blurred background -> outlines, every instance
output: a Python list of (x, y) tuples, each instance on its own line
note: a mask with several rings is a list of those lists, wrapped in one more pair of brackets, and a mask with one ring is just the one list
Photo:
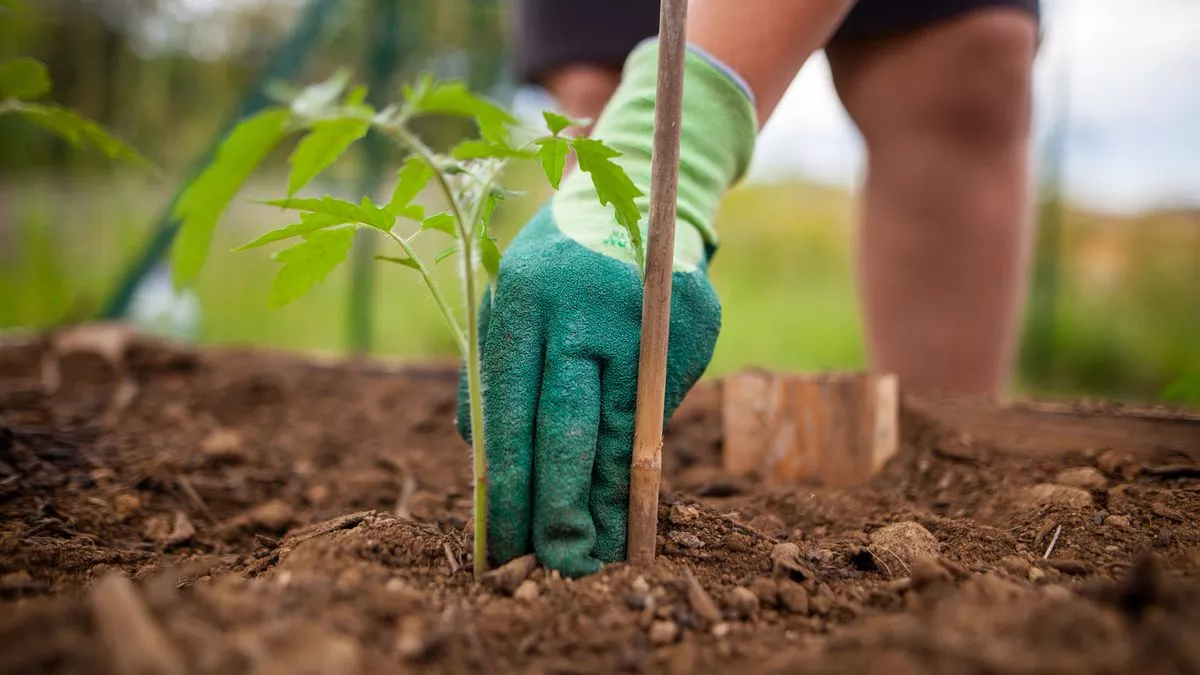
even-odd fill
[[(268, 309), (266, 299), (275, 268), (263, 251), (232, 254), (230, 248), (286, 221), (286, 214), (252, 202), (284, 193), (289, 146), (281, 148), (241, 194), (219, 228), (212, 256), (195, 294), (175, 295), (150, 250), (178, 187), (241, 111), (260, 104), (263, 78), (312, 83), (347, 65), (385, 101), (422, 71), (459, 79), (528, 115), (553, 106), (539, 91), (514, 88), (507, 59), (508, 9), (502, 0), (23, 0), (0, 0), (0, 59), (25, 54), (46, 62), (55, 83), (52, 98), (100, 121), (151, 158), (163, 171), (158, 176), (76, 152), (12, 116), (0, 117), (0, 330), (39, 329), (122, 310), (152, 329), (213, 344), (242, 344), (334, 352), (362, 351), (406, 358), (449, 357), (455, 352), (429, 294), (409, 270), (382, 266), (356, 286), (346, 265), (308, 296), (281, 310)], [(1200, 119), (1200, 5), (1191, 0), (1044, 0), (1044, 39), (1037, 67), (1038, 241), (1017, 380), (1019, 393), (1043, 396), (1082, 395), (1143, 402), (1186, 397), (1200, 373)], [(725, 200), (717, 226), (724, 240), (712, 274), (725, 308), (725, 321), (710, 376), (753, 365), (806, 370), (862, 367), (863, 351), (852, 264), (856, 184), (862, 172), (862, 145), (837, 102), (823, 57), (817, 56), (797, 79), (763, 135), (750, 177)], [(358, 152), (328, 172), (318, 190), (343, 196), (376, 189), (381, 175), (391, 175), (393, 156)], [(513, 175), (511, 181), (533, 192), (502, 206), (496, 231), (504, 242), (547, 194), (530, 176)], [(422, 131), (447, 143), (463, 130), (441, 126)]]

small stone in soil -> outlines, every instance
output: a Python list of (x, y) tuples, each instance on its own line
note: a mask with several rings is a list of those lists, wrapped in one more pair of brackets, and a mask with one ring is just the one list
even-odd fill
[(1030, 567), (1027, 574), (1029, 581), (1033, 583), (1037, 583), (1046, 578), (1046, 573), (1038, 567)]
[(782, 607), (793, 614), (808, 615), (810, 608), (810, 600), (808, 592), (800, 585), (788, 579), (779, 581), (778, 588), (779, 603)]
[(870, 534), (870, 550), (876, 560), (879, 567), (890, 577), (894, 578), (909, 575), (912, 566), (917, 559), (924, 557), (936, 559), (939, 553), (938, 541), (929, 531), (916, 522), (908, 521), (889, 525)]
[(667, 620), (662, 621), (655, 621), (651, 626), (649, 632), (649, 638), (652, 644), (659, 646), (665, 645), (675, 641), (679, 633), (679, 627), (675, 622)]
[(520, 601), (530, 603), (538, 599), (540, 595), (540, 591), (537, 583), (529, 579), (525, 579), (516, 589), (513, 594), (514, 598)]
[(674, 531), (669, 536), (670, 540), (682, 548), (687, 549), (693, 549), (698, 548), (704, 545), (698, 536), (690, 532), (684, 531)]
[(1007, 556), (999, 561), (999, 566), (1007, 572), (1017, 577), (1027, 577), (1031, 567), (1028, 561), (1024, 557), (1012, 555), (1014, 556)]
[(813, 573), (801, 560), (801, 551), (795, 543), (784, 542), (775, 545), (771, 554), (771, 567), (776, 577), (787, 577), (797, 581), (813, 578)]
[(1123, 515), (1110, 515), (1104, 519), (1104, 525), (1112, 528), (1128, 530), (1132, 528), (1132, 524), (1129, 518)]
[(750, 589), (755, 595), (763, 606), (772, 607), (776, 605), (779, 599), (779, 591), (776, 582), (772, 579), (764, 577), (757, 577), (751, 582)]
[(1107, 480), (1100, 471), (1092, 467), (1077, 467), (1064, 470), (1058, 473), (1054, 482), (1058, 484), (1088, 490), (1096, 490), (1106, 488)]
[(694, 522), (699, 516), (699, 510), (694, 507), (676, 503), (671, 506), (670, 511), (669, 519), (672, 524), (679, 525), (684, 525)]
[(739, 586), (733, 588), (730, 592), (728, 600), (728, 606), (735, 616), (740, 619), (745, 619), (750, 617), (758, 611), (759, 607), (759, 599), (752, 591), (744, 587)]
[(1155, 539), (1154, 544), (1157, 547), (1165, 547), (1170, 545), (1174, 537), (1174, 533), (1170, 528), (1162, 527)]
[(1028, 505), (1035, 506), (1056, 506), (1074, 509), (1090, 509), (1093, 505), (1092, 495), (1088, 491), (1075, 487), (1046, 483), (1033, 486), (1028, 489), (1025, 498)]

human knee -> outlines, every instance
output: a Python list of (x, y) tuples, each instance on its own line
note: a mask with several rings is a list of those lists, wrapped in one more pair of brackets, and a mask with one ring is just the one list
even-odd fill
[(842, 96), (868, 144), (874, 151), (890, 147), (910, 147), (910, 140), (927, 146), (931, 140), (947, 149), (969, 151), (1010, 147), (1027, 139), (1030, 125), (1032, 65), (1037, 43), (1036, 24), (1027, 14), (1011, 11), (991, 11), (955, 20), (907, 38), (907, 43), (879, 51), (856, 65), (867, 74), (859, 78), (863, 91)]
[(955, 59), (960, 66), (953, 71), (957, 76), (945, 82), (944, 89), (936, 98), (937, 104), (918, 113), (931, 124), (930, 128), (950, 139), (972, 144), (995, 145), (1023, 141), (1029, 132), (1032, 67), (1033, 56), (1036, 49), (1036, 35), (1030, 21), (1020, 16), (1007, 14), (992, 17), (964, 29), (959, 49), (946, 57)]

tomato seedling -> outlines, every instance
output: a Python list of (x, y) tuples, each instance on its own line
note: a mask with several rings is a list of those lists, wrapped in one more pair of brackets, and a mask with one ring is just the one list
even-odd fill
[[(559, 114), (544, 112), (545, 130), (526, 130), (508, 110), (472, 93), (460, 82), (438, 82), (427, 76), (403, 90), (402, 100), (377, 111), (367, 103), (364, 87), (350, 87), (344, 71), (240, 122), (222, 142), (213, 160), (184, 191), (173, 214), (182, 223), (172, 251), (174, 281), (179, 288), (193, 282), (204, 264), (217, 221), (245, 181), (288, 134), (304, 134), (291, 155), (287, 197), (266, 203), (298, 212), (299, 221), (264, 234), (238, 249), (245, 250), (284, 240), (300, 239), (299, 243), (273, 254), (280, 266), (269, 296), (270, 304), (280, 306), (298, 298), (319, 283), (348, 256), (356, 228), (378, 233), (399, 247), (396, 255), (376, 259), (416, 270), (434, 298), (466, 364), (474, 470), (474, 573), (478, 579), (486, 569), (486, 470), (478, 328), (479, 268), (485, 272), (495, 288), (502, 256), (488, 228), (495, 208), (508, 193), (498, 182), (503, 168), (512, 160), (537, 160), (552, 188), (558, 189), (569, 153), (575, 153), (580, 170), (589, 175), (603, 205), (612, 205), (615, 219), (629, 235), (639, 264), (643, 259), (639, 212), (633, 200), (642, 194), (613, 159), (620, 154), (597, 139), (576, 139), (561, 134), (575, 122)], [(295, 194), (332, 165), (373, 128), (408, 152), (387, 204), (375, 204), (368, 195), (356, 203), (332, 197), (297, 198)], [(428, 232), (450, 237), (454, 242), (434, 257), (433, 266), (456, 254), (460, 257), (462, 290), (465, 300), (465, 329), (431, 275), (429, 264), (418, 256), (412, 241)], [(434, 153), (407, 125), (421, 115), (446, 115), (473, 119), (480, 135), (460, 142), (447, 154)], [(446, 210), (431, 214), (413, 199), (431, 183), (441, 195)], [(408, 233), (398, 232), (400, 223), (412, 223)]]

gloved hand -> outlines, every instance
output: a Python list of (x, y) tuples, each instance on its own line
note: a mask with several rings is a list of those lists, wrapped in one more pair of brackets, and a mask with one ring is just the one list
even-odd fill
[[(633, 440), (642, 297), (642, 286), (626, 233), (617, 225), (609, 208), (600, 205), (589, 176), (576, 169), (564, 181), (561, 189), (510, 244), (502, 260), (494, 297), (486, 299), (481, 312), (481, 356), (489, 488), (488, 521), (489, 557), (497, 564), (534, 551), (544, 564), (574, 578), (625, 558), (630, 464)], [(756, 128), (754, 109), (745, 86), (712, 58), (690, 48), (686, 59), (678, 211), (665, 410), (668, 418), (710, 362), (720, 326), (720, 306), (705, 270), (717, 242), (710, 224), (718, 201), (744, 171), (752, 153)], [(629, 56), (620, 86), (592, 134), (623, 154), (616, 158), (642, 192), (648, 195), (658, 43), (648, 40)], [(460, 388), (459, 432), (470, 441), (469, 413), (465, 381)], [(644, 196), (638, 200), (644, 232), (648, 202)]]

